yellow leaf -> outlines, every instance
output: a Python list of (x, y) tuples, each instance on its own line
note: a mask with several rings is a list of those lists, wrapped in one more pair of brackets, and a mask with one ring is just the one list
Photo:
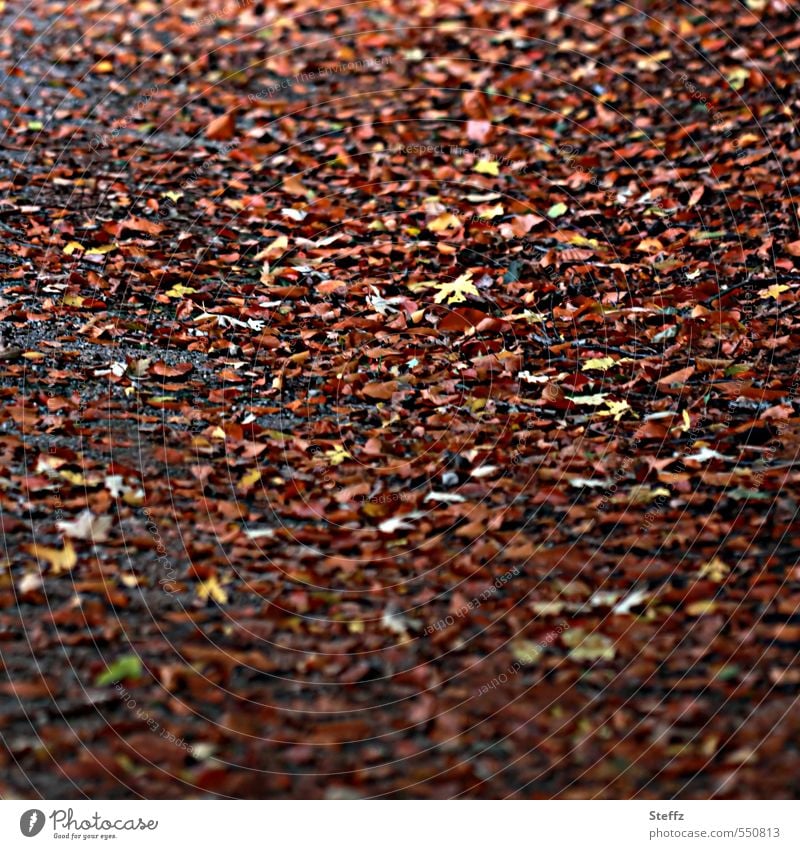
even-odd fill
[(726, 576), (730, 573), (730, 567), (725, 564), (717, 555), (713, 559), (703, 565), (700, 570), (698, 576), (700, 578), (706, 578), (715, 583), (719, 583), (723, 581)]
[(781, 293), (789, 290), (789, 286), (782, 284), (775, 284), (758, 292), (760, 298), (765, 299), (770, 298), (777, 299)]
[(280, 256), (288, 249), (289, 244), (287, 236), (281, 235), (255, 256), (255, 260), (259, 261)]
[(580, 628), (572, 628), (562, 635), (563, 642), (572, 649), (567, 656), (576, 661), (584, 661), (613, 660), (615, 656), (615, 649), (613, 641), (604, 635), (596, 632), (587, 632)]
[(623, 414), (631, 409), (627, 401), (623, 400), (624, 401), (606, 401), (608, 409), (598, 413), (599, 416), (613, 416), (615, 422), (619, 422)]
[(76, 486), (87, 485), (87, 480), (82, 474), (68, 470), (59, 470), (59, 475), (67, 480), (72, 484)]
[(582, 369), (583, 371), (594, 370), (605, 370), (614, 365), (615, 361), (610, 357), (590, 359), (585, 362)]
[(564, 602), (552, 600), (549, 601), (533, 602), (530, 606), (533, 612), (542, 616), (557, 615), (563, 611), (565, 606)]
[(137, 491), (125, 492), (122, 497), (123, 501), (130, 506), (141, 506), (144, 502), (144, 494), (141, 489)]
[(569, 239), (569, 244), (581, 247), (588, 247), (597, 248), (601, 245), (598, 240), (593, 238), (588, 238), (581, 235), (575, 235)]
[(636, 64), (637, 69), (657, 73), (662, 70), (662, 63), (671, 57), (670, 52), (665, 50), (655, 54), (639, 59)]
[(82, 306), (84, 302), (84, 297), (76, 295), (70, 295), (68, 294), (64, 296), (62, 303), (67, 306), (71, 306), (78, 307)]
[(655, 238), (648, 238), (641, 241), (636, 248), (639, 251), (650, 253), (656, 253), (664, 251), (664, 246), (661, 241)]
[(221, 427), (217, 426), (213, 430), (210, 435), (212, 438), (224, 440), (226, 439), (225, 431)]
[(733, 70), (729, 75), (727, 79), (732, 88), (737, 91), (743, 87), (748, 80), (750, 75), (750, 71), (742, 66)]
[(352, 459), (352, 455), (341, 445), (337, 445), (331, 450), (326, 451), (325, 454), (329, 459), (330, 465), (338, 465), (345, 461), (344, 460), (349, 458)]
[(447, 298), (447, 304), (459, 303), (466, 301), (466, 295), (470, 294), (478, 296), (479, 292), (471, 281), (473, 275), (469, 271), (459, 277), (455, 281), (439, 284), (435, 284), (438, 291), (434, 299), (436, 303), (441, 303)]
[(95, 64), (93, 70), (95, 73), (106, 74), (112, 73), (114, 69), (113, 63), (109, 60), (104, 60)]
[(197, 597), (205, 601), (212, 600), (220, 604), (225, 604), (228, 600), (228, 595), (220, 584), (216, 576), (212, 576), (206, 580), (201, 582), (197, 589)]
[(77, 556), (69, 539), (65, 539), (63, 550), (44, 546), (34, 543), (28, 546), (27, 550), (36, 557), (49, 563), (53, 574), (61, 574), (62, 572), (71, 570), (77, 564)]
[(493, 176), (499, 176), (499, 162), (495, 160), (480, 159), (474, 166), (473, 171), (480, 174), (487, 174)]
[(72, 241), (67, 244), (63, 249), (63, 254), (71, 255), (77, 250), (84, 252), (87, 254), (105, 254), (116, 249), (117, 245), (112, 243), (105, 245), (86, 248), (78, 242)]
[(196, 292), (197, 290), (191, 287), (185, 286), (182, 284), (177, 284), (165, 293), (169, 298), (182, 298), (184, 295)]
[(489, 220), (496, 217), (504, 215), (504, 207), (500, 204), (496, 204), (496, 205), (485, 210), (478, 214), (481, 219)]
[(684, 409), (682, 413), (683, 425), (680, 429), (685, 432), (691, 429), (691, 420), (687, 410)]
[(525, 665), (531, 665), (536, 663), (541, 657), (543, 650), (539, 644), (529, 640), (521, 639), (514, 641), (511, 645), (511, 651), (514, 659)]
[(244, 489), (248, 489), (257, 483), (261, 477), (261, 469), (255, 468), (243, 476), (239, 483), (240, 488)]
[(462, 226), (458, 217), (450, 213), (444, 213), (427, 224), (427, 229), (433, 232), (442, 232), (449, 229), (457, 229)]
[(705, 614), (714, 612), (717, 606), (717, 602), (713, 600), (704, 600), (691, 603), (686, 607), (686, 613), (691, 616), (701, 616)]

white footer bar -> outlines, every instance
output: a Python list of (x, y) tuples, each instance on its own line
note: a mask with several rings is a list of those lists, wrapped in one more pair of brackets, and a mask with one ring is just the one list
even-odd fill
[(571, 849), (666, 847), (800, 847), (800, 801), (709, 801), (665, 802), (641, 801), (253, 801), (34, 801), (17, 800), (0, 802), (0, 847), (17, 847), (80, 845), (189, 849), (255, 847), (270, 849), (450, 849)]

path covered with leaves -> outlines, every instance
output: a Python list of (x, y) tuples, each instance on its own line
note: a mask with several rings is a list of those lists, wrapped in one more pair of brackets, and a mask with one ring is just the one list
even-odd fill
[(309, 1), (221, 4), (0, 1), (0, 331), (0, 669), (0, 796), (98, 797), (791, 797), (799, 792), (800, 566), (797, 368), (800, 277), (797, 16), (783, 0), (687, 3), (365, 2), (327, 9)]

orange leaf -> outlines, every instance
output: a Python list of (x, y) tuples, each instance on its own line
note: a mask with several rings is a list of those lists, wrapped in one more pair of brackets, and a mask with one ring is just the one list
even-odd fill
[(688, 366), (659, 379), (657, 383), (660, 388), (671, 385), (676, 384), (680, 385), (685, 384), (695, 371), (695, 367), (691, 366)]
[(476, 328), (486, 316), (486, 314), (478, 310), (467, 308), (456, 308), (446, 314), (439, 323), (438, 329), (444, 332), (462, 332), (470, 328)]
[(705, 186), (698, 186), (692, 193), (688, 205), (690, 208), (696, 205), (702, 198), (705, 191)]
[(153, 235), (157, 235), (164, 229), (164, 225), (136, 216), (132, 216), (119, 223), (116, 234), (119, 238), (125, 229), (137, 232), (144, 232)]
[(235, 121), (232, 113), (228, 113), (213, 120), (208, 126), (206, 132), (207, 138), (218, 141), (226, 141), (233, 137), (235, 130)]

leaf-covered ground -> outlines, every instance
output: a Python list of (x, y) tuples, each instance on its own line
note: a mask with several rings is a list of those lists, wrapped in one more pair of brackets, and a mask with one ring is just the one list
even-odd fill
[(783, 0), (687, 3), (368, 2), (327, 9), (309, 1), (216, 4), (0, 1), (0, 189), (0, 514), (5, 544), (0, 570), (0, 796), (63, 797), (789, 797), (800, 791), (798, 436), (800, 241), (798, 230), (798, 17)]

